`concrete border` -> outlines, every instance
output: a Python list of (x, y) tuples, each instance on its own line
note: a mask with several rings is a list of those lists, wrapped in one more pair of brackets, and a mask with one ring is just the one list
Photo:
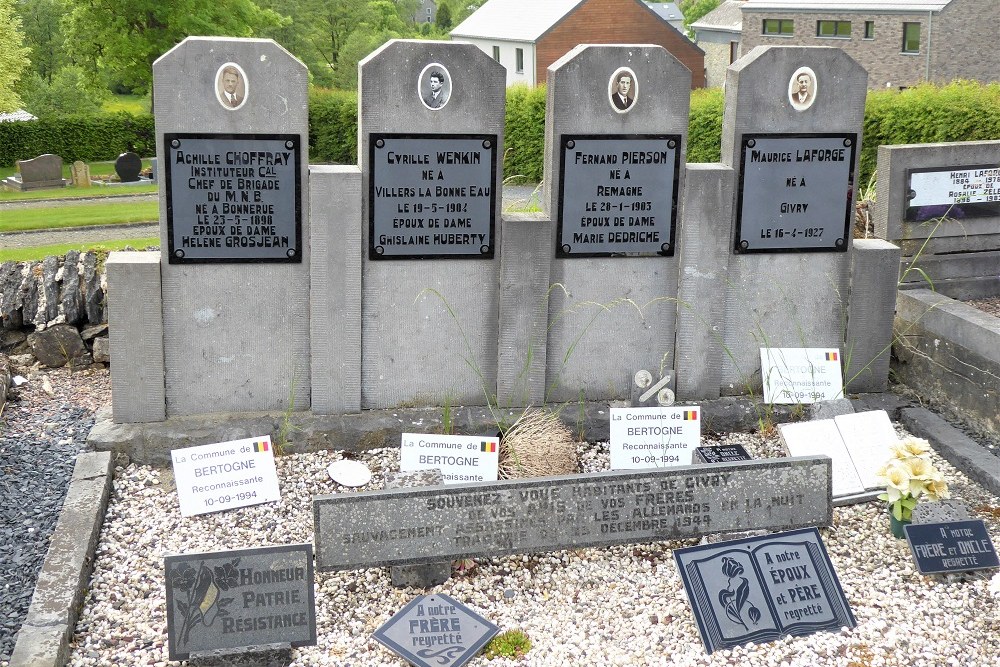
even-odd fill
[(69, 645), (83, 602), (84, 593), (91, 574), (98, 537), (108, 503), (113, 475), (111, 452), (92, 452), (79, 454), (43, 566), (37, 580), (27, 616), (18, 633), (8, 667), (61, 667), (67, 663)]
[(901, 412), (901, 421), (906, 428), (915, 435), (927, 439), (938, 453), (973, 480), (1000, 498), (1000, 457), (991, 453), (970, 438), (960, 430), (926, 408), (904, 408)]

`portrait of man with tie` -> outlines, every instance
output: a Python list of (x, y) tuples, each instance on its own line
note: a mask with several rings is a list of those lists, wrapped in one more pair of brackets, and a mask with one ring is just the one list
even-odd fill
[(219, 101), (226, 109), (235, 110), (242, 106), (246, 99), (247, 93), (247, 85), (245, 75), (240, 67), (234, 63), (226, 63), (218, 70), (216, 82), (216, 90)]
[(798, 111), (803, 111), (809, 108), (812, 104), (816, 96), (817, 88), (817, 81), (815, 73), (810, 67), (801, 67), (794, 72), (789, 82), (789, 90), (788, 97), (792, 107)]
[(423, 103), (428, 109), (437, 110), (442, 108), (448, 103), (451, 93), (451, 81), (449, 72), (445, 67), (437, 63), (432, 63), (424, 68), (420, 75), (418, 83), (418, 93)]
[(634, 72), (628, 68), (621, 68), (613, 74), (610, 83), (610, 100), (614, 109), (620, 113), (627, 112), (632, 106), (636, 98), (638, 91), (636, 79)]

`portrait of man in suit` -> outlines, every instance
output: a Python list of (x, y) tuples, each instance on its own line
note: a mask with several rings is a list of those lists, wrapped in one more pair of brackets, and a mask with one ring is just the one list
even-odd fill
[(216, 90), (219, 101), (225, 108), (233, 110), (242, 106), (246, 99), (247, 89), (246, 78), (241, 68), (233, 63), (228, 63), (219, 68), (216, 81)]
[(809, 108), (812, 104), (815, 98), (817, 89), (817, 82), (815, 73), (810, 67), (799, 67), (792, 76), (789, 82), (789, 100), (794, 109), (801, 111)]
[(627, 68), (622, 68), (615, 72), (611, 79), (610, 90), (610, 99), (613, 106), (618, 112), (626, 112), (633, 106), (637, 93), (636, 78), (634, 72)]
[(436, 110), (445, 106), (449, 100), (451, 91), (450, 78), (447, 71), (442, 65), (432, 64), (427, 66), (421, 74), (419, 85), (421, 98), (425, 106), (430, 109)]

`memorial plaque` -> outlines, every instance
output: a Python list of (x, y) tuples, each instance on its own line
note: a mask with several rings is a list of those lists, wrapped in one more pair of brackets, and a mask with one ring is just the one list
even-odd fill
[(491, 259), (494, 255), (497, 152), (497, 135), (378, 134), (372, 132), (369, 143), (369, 259)]
[(759, 643), (773, 641), (787, 635), (802, 636), (825, 630), (835, 631), (843, 627), (855, 628), (856, 622), (818, 532), (815, 528), (674, 550), (674, 557), (705, 646), (708, 653), (750, 642)]
[(636, 469), (673, 466), (687, 466), (692, 464), (694, 449), (700, 445), (701, 425), (701, 409), (697, 406), (673, 406), (669, 407), (610, 408), (610, 466), (612, 470)]
[(970, 571), (1000, 567), (1000, 561), (983, 520), (971, 520), (958, 522), (915, 524), (904, 525), (904, 531), (920, 573), (925, 574)]
[(907, 206), (904, 220), (919, 222), (946, 215), (956, 219), (1000, 216), (1000, 165), (986, 165), (962, 166), (942, 170), (937, 167), (907, 170)]
[(468, 482), (497, 481), (498, 477), (499, 438), (495, 436), (473, 436), (403, 433), (401, 437), (400, 458), (400, 470), (405, 472), (432, 469), (440, 470), (445, 484)]
[(732, 444), (730, 445), (698, 447), (695, 450), (695, 458), (700, 461), (708, 464), (747, 461), (752, 460), (752, 458), (743, 446), (739, 444)]
[(495, 482), (329, 495), (313, 497), (317, 567), (322, 570), (363, 568), (606, 545), (650, 542), (700, 536), (707, 533), (759, 529), (784, 529), (832, 523), (830, 496), (831, 471), (828, 457), (811, 457), (654, 469), (626, 473), (612, 472)]
[(558, 257), (582, 257), (650, 255), (672, 256), (674, 252), (676, 211), (680, 168), (680, 135), (599, 135), (575, 136), (563, 135), (558, 220)]
[(284, 644), (293, 647), (316, 644), (316, 632), (312, 556), (312, 544), (297, 544), (238, 550), (168, 556), (164, 558), (166, 593), (169, 660), (180, 660), (211, 651), (234, 652), (240, 650)]
[(826, 455), (832, 458), (832, 496), (837, 497), (848, 496), (865, 492), (865, 488), (859, 476), (854, 463), (833, 419), (824, 419), (804, 422), (779, 424), (777, 428), (781, 440), (789, 454), (793, 456), (805, 456)]
[(834, 421), (851, 458), (862, 485), (867, 489), (884, 489), (884, 481), (878, 478), (878, 471), (892, 457), (891, 446), (900, 441), (886, 411), (878, 410), (834, 416)]
[(743, 134), (738, 192), (735, 253), (844, 251), (848, 248), (853, 217), (852, 195), (857, 134)]
[(417, 596), (372, 634), (376, 640), (416, 667), (460, 667), (470, 660), (499, 632), (499, 628), (472, 610), (445, 594)]
[(300, 139), (298, 135), (259, 134), (243, 135), (166, 133), (164, 137), (169, 263), (250, 262), (302, 262)]

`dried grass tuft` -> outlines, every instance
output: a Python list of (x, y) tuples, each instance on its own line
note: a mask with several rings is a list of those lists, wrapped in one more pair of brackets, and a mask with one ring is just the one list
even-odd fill
[(577, 448), (570, 429), (553, 413), (543, 409), (528, 408), (503, 436), (500, 446), (498, 471), (500, 479), (510, 479), (578, 473)]

